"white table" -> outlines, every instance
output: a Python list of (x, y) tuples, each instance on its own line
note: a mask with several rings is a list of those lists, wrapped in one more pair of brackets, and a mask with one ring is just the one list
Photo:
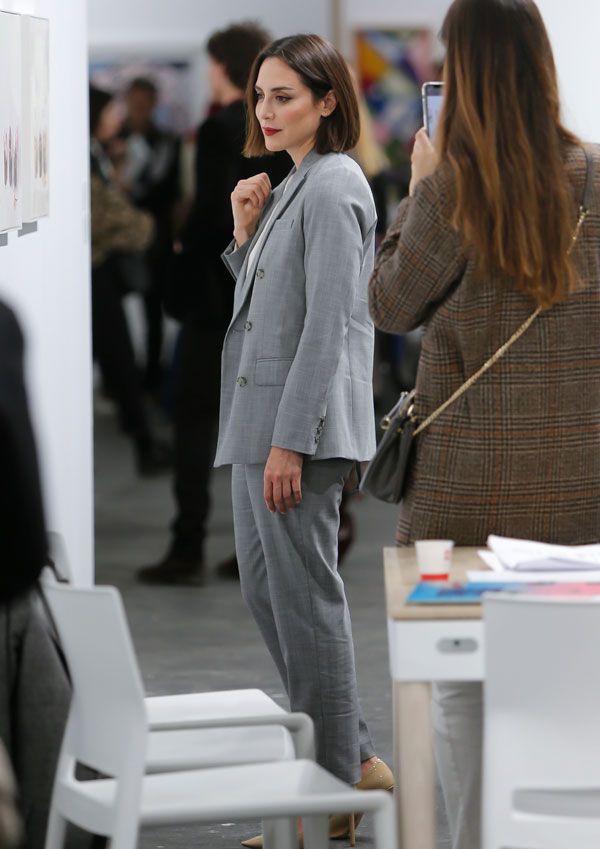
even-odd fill
[[(436, 681), (483, 681), (483, 625), (480, 605), (450, 606), (406, 605), (406, 598), (419, 579), (414, 547), (384, 549), (384, 562), (390, 663), (394, 700), (394, 770), (396, 781), (396, 798), (399, 823), (399, 845), (404, 849), (435, 849), (435, 772), (432, 744), (431, 703), (430, 683)], [(465, 581), (467, 569), (485, 569), (475, 548), (455, 548), (450, 580)]]

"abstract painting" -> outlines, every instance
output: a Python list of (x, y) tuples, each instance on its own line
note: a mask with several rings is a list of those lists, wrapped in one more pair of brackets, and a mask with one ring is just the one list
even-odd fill
[(377, 141), (381, 144), (392, 164), (398, 166), (408, 161), (412, 142), (416, 132), (422, 125), (421, 88), (423, 82), (435, 79), (433, 64), (434, 40), (431, 32), (423, 29), (394, 29), (364, 28), (355, 32), (356, 64), (360, 87), (372, 117)]
[(0, 164), (0, 232), (20, 227), (22, 222), (22, 142), (23, 136), (21, 102), (21, 17), (10, 13), (0, 12), (0, 75), (3, 91), (0, 100), (0, 142), (2, 149)]
[(23, 143), (22, 147), (23, 165), (23, 206), (22, 213), (23, 221), (30, 222), (49, 214), (49, 23), (46, 19), (24, 16), (22, 20), (22, 73)]

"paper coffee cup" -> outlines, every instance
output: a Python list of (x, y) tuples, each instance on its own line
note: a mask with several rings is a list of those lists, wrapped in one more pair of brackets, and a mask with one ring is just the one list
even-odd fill
[(450, 540), (424, 540), (415, 542), (415, 546), (418, 565), (421, 581), (444, 581), (448, 580), (452, 561), (452, 555), (454, 542)]

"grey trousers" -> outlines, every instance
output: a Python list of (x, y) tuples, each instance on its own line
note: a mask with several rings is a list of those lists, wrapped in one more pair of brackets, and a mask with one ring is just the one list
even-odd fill
[(232, 471), (232, 495), (236, 546), (242, 593), (276, 665), (289, 697), (291, 710), (309, 713), (315, 725), (318, 762), (341, 779), (354, 784), (360, 780), (360, 763), (376, 754), (359, 706), (350, 618), (343, 582), (337, 570), (337, 538), (339, 523), (339, 509), (344, 483), (353, 466), (349, 460), (305, 461), (302, 479), (303, 500), (299, 506), (285, 514), (271, 514), (265, 505), (263, 491), (263, 465), (234, 465)]
[(478, 682), (440, 682), (432, 686), (432, 697), (435, 755), (444, 797), (451, 838), (451, 849), (480, 849), (481, 839), (481, 797), (483, 724), (482, 715), (482, 685)]

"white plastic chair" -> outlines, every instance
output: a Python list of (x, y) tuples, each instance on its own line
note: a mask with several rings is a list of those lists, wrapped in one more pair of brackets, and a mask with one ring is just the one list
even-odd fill
[[(139, 827), (145, 825), (205, 822), (262, 817), (266, 849), (290, 849), (297, 845), (296, 816), (303, 816), (306, 849), (324, 849), (328, 841), (328, 814), (362, 810), (375, 813), (375, 849), (394, 849), (396, 845), (393, 805), (389, 794), (375, 791), (359, 792), (335, 778), (309, 759), (151, 775), (144, 775), (148, 740), (148, 719), (141, 680), (119, 593), (112, 587), (78, 589), (61, 585), (48, 586), (44, 589), (64, 647), (73, 682), (73, 698), (57, 771), (45, 849), (60, 849), (63, 845), (67, 821), (111, 839), (111, 849), (135, 849)], [(78, 761), (109, 777), (90, 781), (78, 781), (73, 772)]]
[[(166, 771), (292, 759), (296, 756), (314, 759), (314, 736), (310, 719), (302, 714), (289, 714), (262, 691), (257, 689), (223, 691), (144, 697), (150, 734), (146, 757), (146, 772)], [(48, 532), (50, 555), (55, 567), (55, 574), (46, 569), (41, 584), (45, 597), (47, 587), (56, 585), (57, 578), (71, 583), (72, 574), (63, 537), (58, 532)], [(110, 617), (120, 615), (116, 609), (109, 611), (101, 633), (109, 632), (112, 628)], [(247, 726), (254, 726), (253, 734), (248, 734)], [(66, 609), (64, 616), (71, 616), (72, 612)], [(61, 615), (61, 611), (57, 611), (54, 618)]]
[(597, 849), (600, 845), (600, 663), (597, 652), (600, 641), (600, 599), (494, 595), (484, 599), (486, 658), (482, 849)]

